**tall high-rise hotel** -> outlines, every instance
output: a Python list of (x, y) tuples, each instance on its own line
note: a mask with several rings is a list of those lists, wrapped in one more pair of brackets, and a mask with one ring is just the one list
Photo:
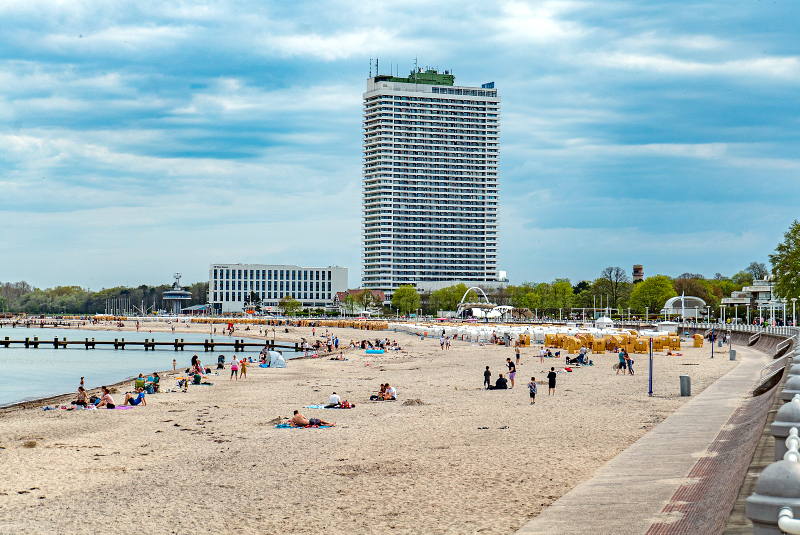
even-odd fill
[(363, 232), (363, 285), (390, 294), (399, 286), (410, 284), (422, 290), (431, 290), (462, 282), (470, 286), (496, 286), (498, 279), (497, 248), (498, 165), (500, 100), (492, 82), (479, 88), (454, 86), (454, 76), (446, 70), (443, 75), (432, 69), (420, 70), (405, 78), (381, 75), (368, 79), (364, 102)]

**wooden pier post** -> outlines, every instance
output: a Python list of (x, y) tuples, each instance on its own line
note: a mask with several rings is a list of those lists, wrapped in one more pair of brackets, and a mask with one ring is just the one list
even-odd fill
[(89, 348), (89, 341), (87, 337), (85, 340), (85, 349), (88, 350)]
[(174, 351), (178, 351), (178, 339), (175, 339), (174, 342)]
[(185, 350), (184, 339), (180, 339), (181, 344), (180, 348), (182, 352), (183, 351)]
[(58, 349), (59, 345), (58, 341), (58, 337), (56, 336), (54, 339), (54, 348), (57, 349)]
[(125, 347), (125, 340), (126, 339), (122, 338), (121, 347), (124, 351)]

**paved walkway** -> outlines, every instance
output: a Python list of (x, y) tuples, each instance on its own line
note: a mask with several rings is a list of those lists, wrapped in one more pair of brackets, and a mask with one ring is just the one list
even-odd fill
[[(519, 530), (519, 534), (555, 535), (585, 533), (589, 534), (644, 535), (653, 523), (667, 520), (660, 515), (680, 486), (693, 483), (687, 477), (737, 409), (749, 395), (763, 365), (771, 361), (770, 357), (759, 351), (737, 346), (737, 357), (742, 358), (739, 365), (719, 379), (613, 459), (600, 468), (590, 480), (580, 484), (548, 507), (539, 515)], [(719, 357), (728, 358), (726, 350)]]

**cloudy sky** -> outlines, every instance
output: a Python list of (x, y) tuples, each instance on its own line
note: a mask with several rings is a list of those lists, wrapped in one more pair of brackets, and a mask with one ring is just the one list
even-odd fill
[(183, 272), (185, 283), (205, 279), (210, 262), (256, 262), (347, 266), (353, 287), (360, 282), (361, 102), (371, 58), (380, 57), (382, 74), (395, 64), (406, 74), (414, 62), (454, 70), (458, 86), (494, 81), (502, 98), (500, 188), (500, 264), (512, 282), (594, 278), (605, 266), (644, 263), (646, 275), (690, 272), (733, 274), (754, 260), (765, 261), (797, 214), (799, 157), (800, 3), (793, 0), (732, 2), (311, 2), (217, 1), (213, 2), (25, 0), (0, 4), (0, 281), (24, 280), (41, 287), (70, 283), (92, 288), (169, 282), (174, 271)]

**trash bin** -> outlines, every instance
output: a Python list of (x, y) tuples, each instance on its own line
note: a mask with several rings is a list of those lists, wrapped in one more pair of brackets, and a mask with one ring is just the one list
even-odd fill
[(723, 346), (723, 342), (720, 338), (720, 340), (718, 340), (718, 347), (722, 347)]
[(736, 350), (731, 349), (729, 353), (729, 358), (731, 361), (735, 361), (736, 359)]
[(680, 394), (682, 397), (691, 395), (691, 385), (690, 376), (686, 375), (680, 375)]

